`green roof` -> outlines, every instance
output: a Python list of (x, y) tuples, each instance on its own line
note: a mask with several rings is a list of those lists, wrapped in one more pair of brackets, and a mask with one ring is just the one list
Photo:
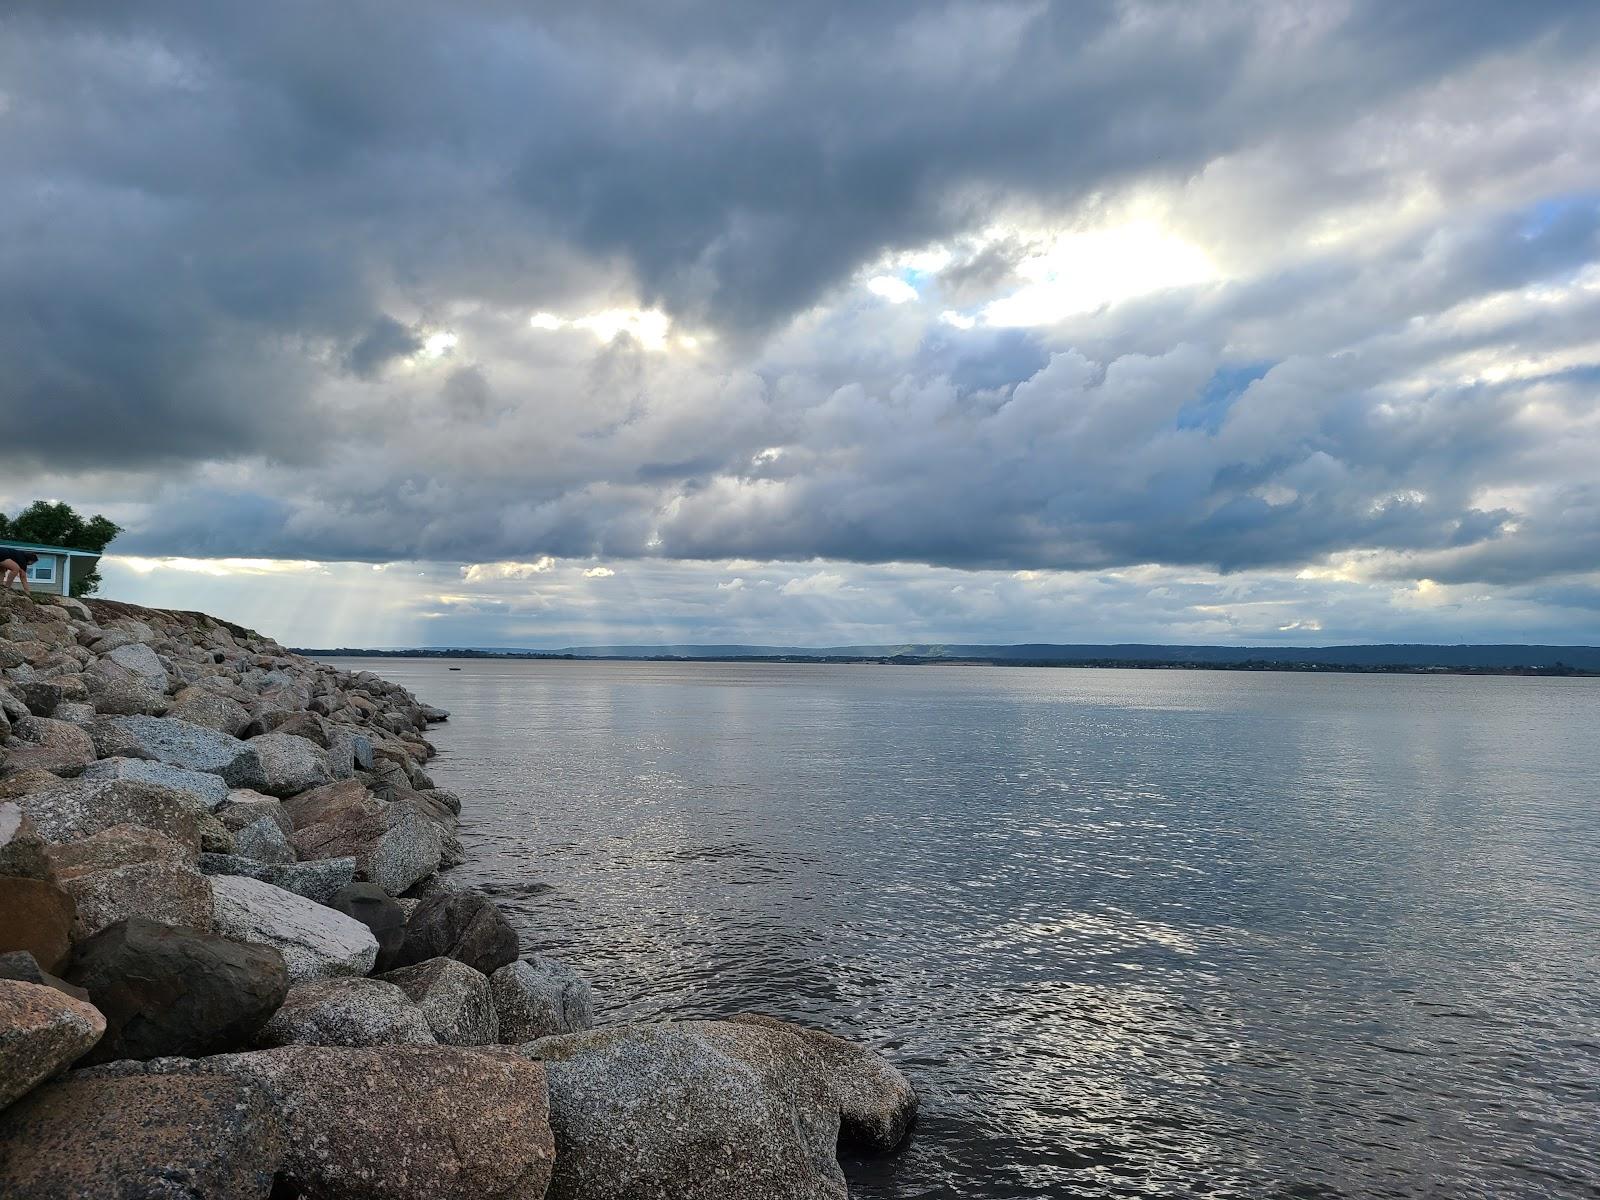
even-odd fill
[(0, 547), (76, 556), (99, 557), (102, 552), (65, 547), (31, 543), (5, 538), (0, 538)]

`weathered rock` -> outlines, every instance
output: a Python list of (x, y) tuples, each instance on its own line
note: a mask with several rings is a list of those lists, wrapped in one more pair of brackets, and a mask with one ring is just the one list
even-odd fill
[(909, 1133), (917, 1110), (918, 1100), (908, 1078), (879, 1054), (832, 1034), (764, 1014), (748, 1013), (730, 1018), (735, 1023), (754, 1026), (802, 1040), (808, 1052), (797, 1059), (797, 1068), (817, 1072), (827, 1083), (840, 1109), (841, 1137), (846, 1144), (881, 1152), (892, 1151), (901, 1145)]
[(61, 883), (83, 875), (144, 863), (194, 863), (195, 848), (138, 825), (123, 824), (108, 828), (84, 839), (48, 845), (45, 852), (53, 874)]
[(438, 957), (455, 958), (487, 975), (516, 960), (520, 949), (516, 934), (498, 908), (483, 895), (467, 891), (441, 893), (427, 898), (413, 913), (407, 924), (405, 938), (393, 965), (399, 967)]
[(46, 845), (17, 802), (2, 802), (0, 806), (0, 876), (17, 876), (38, 879), (49, 879), (52, 873), (45, 851)]
[(15, 684), (13, 691), (23, 702), (31, 714), (42, 717), (52, 717), (64, 697), (63, 690), (56, 682), (37, 680)]
[(82, 873), (61, 881), (61, 886), (75, 898), (77, 913), (73, 937), (82, 939), (126, 918), (144, 918), (208, 932), (213, 922), (213, 899), (210, 881), (190, 864), (170, 861), (151, 861), (110, 869)]
[(273, 1175), (285, 1155), (284, 1136), (265, 1089), (249, 1080), (212, 1072), (146, 1073), (133, 1063), (73, 1072), (37, 1090), (0, 1114), (0, 1194), (11, 1200), (267, 1200), (273, 1189)]
[(579, 1032), (591, 1028), (594, 1023), (593, 997), (589, 982), (567, 965), (555, 959), (536, 955), (526, 960), (514, 962), (496, 970), (489, 981), (502, 1042), (521, 1043), (552, 1035)]
[(626, 1200), (667, 1195), (676, 1200), (843, 1200), (847, 1190), (835, 1156), (841, 1128), (841, 1085), (828, 1061), (801, 1035), (733, 1022), (690, 1021), (606, 1028), (542, 1039), (522, 1047), (523, 1053), (546, 1063), (558, 1164), (551, 1200)]
[(274, 1095), (289, 1147), (280, 1171), (289, 1182), (312, 1196), (369, 1200), (537, 1200), (546, 1195), (554, 1153), (543, 1070), (509, 1055), (437, 1046), (398, 1046), (364, 1049), (294, 1046), (208, 1059), (197, 1065), (259, 1083)]
[(329, 749), (329, 728), (327, 722), (315, 712), (303, 711), (276, 712), (254, 719), (240, 735), (247, 738), (256, 738), (274, 732), (298, 736), (314, 743), (323, 750)]
[(86, 729), (94, 722), (98, 715), (92, 704), (63, 700), (56, 708), (54, 715), (57, 719), (67, 721)]
[(171, 717), (237, 737), (251, 722), (250, 712), (235, 699), (197, 685), (179, 690), (166, 714)]
[(258, 1033), (257, 1044), (266, 1047), (300, 1044), (333, 1046), (426, 1045), (436, 1041), (422, 1012), (398, 986), (378, 979), (346, 977), (315, 980), (292, 987), (282, 1006)]
[(438, 870), (442, 854), (442, 838), (438, 828), (409, 808), (398, 806), (384, 807), (374, 799), (377, 811), (302, 826), (299, 821), (291, 842), (301, 860), (350, 856), (357, 858), (359, 873), (391, 894), (398, 894)]
[(475, 969), (453, 959), (440, 957), (388, 972), (381, 978), (400, 988), (421, 1011), (433, 1035), (439, 1043), (459, 1046), (490, 1045), (500, 1041), (498, 1019), (488, 979)]
[(314, 743), (303, 737), (288, 733), (274, 732), (254, 738), (247, 743), (256, 752), (261, 764), (264, 782), (258, 790), (281, 797), (296, 795), (331, 783), (332, 779), (325, 752)]
[(233, 854), (236, 849), (232, 835), (214, 814), (198, 814), (200, 851), (208, 853)]
[(253, 823), (264, 816), (270, 816), (286, 836), (293, 834), (294, 826), (281, 800), (246, 789), (231, 789), (225, 804), (218, 808), (216, 814), (230, 830), (237, 831)]
[(139, 716), (125, 716), (112, 719), (116, 726), (124, 733), (150, 758), (176, 766), (220, 776), (231, 787), (244, 787), (262, 790), (264, 779), (260, 761), (251, 744), (217, 731), (176, 719)]
[(250, 825), (245, 826), (234, 833), (235, 854), (271, 863), (286, 863), (295, 861), (296, 855), (283, 831), (271, 815), (263, 815)]
[(353, 769), (370, 770), (374, 764), (374, 746), (369, 737), (346, 726), (338, 726), (330, 736), (330, 753), (343, 760), (347, 754)]
[(447, 721), (449, 717), (449, 711), (432, 705), (424, 704), (418, 706), (422, 715), (427, 722), (436, 723)]
[(359, 922), (287, 890), (244, 876), (221, 875), (212, 877), (216, 931), (239, 941), (276, 946), (284, 956), (292, 984), (335, 975), (366, 975), (372, 970), (377, 954), (377, 942), (369, 930)]
[(298, 863), (269, 863), (232, 854), (203, 854), (199, 858), (199, 869), (206, 875), (233, 875), (249, 877), (295, 893), (324, 905), (341, 889), (353, 882), (356, 866), (355, 859), (350, 857)]
[(164, 693), (168, 686), (168, 674), (160, 659), (150, 647), (142, 643), (134, 643), (112, 649), (105, 657), (135, 677), (148, 689), (157, 693)]
[(112, 757), (102, 759), (87, 767), (81, 777), (85, 779), (119, 779), (141, 781), (166, 787), (191, 798), (193, 807), (206, 812), (214, 811), (229, 799), (229, 786), (217, 775), (173, 766), (165, 763), (136, 758)]
[[(63, 781), (62, 777), (40, 768), (27, 768), (4, 774), (0, 779), (0, 799), (11, 800), (18, 800), (23, 796), (61, 786)], [(0, 761), (3, 761), (4, 752), (0, 750)]]
[(373, 883), (350, 883), (326, 902), (329, 907), (361, 922), (373, 933), (379, 947), (375, 970), (386, 971), (398, 952), (405, 935), (406, 915), (394, 899)]
[(90, 670), (84, 674), (89, 698), (98, 713), (104, 716), (131, 716), (136, 715), (159, 716), (169, 711), (170, 705), (166, 695), (147, 687), (131, 676), (114, 674), (104, 671)]
[(0, 1110), (45, 1080), (65, 1069), (92, 1047), (104, 1031), (105, 1023), (97, 1009), (47, 985), (0, 979)]
[(46, 971), (56, 972), (67, 957), (76, 910), (72, 897), (54, 883), (39, 879), (0, 875), (0, 913), (5, 916), (0, 922), (0, 953), (27, 950)]
[(89, 1058), (93, 1062), (122, 1058), (145, 1059), (168, 1055), (201, 1056), (244, 1047), (283, 1001), (290, 987), (283, 955), (270, 946), (239, 944), (214, 934), (137, 918), (112, 925), (77, 946), (65, 974), (69, 982), (86, 989), (106, 1018), (107, 1035)]
[(21, 740), (11, 747), (5, 764), (8, 772), (32, 768), (46, 770), (61, 776), (75, 776), (96, 758), (94, 741), (83, 729), (71, 723), (44, 717), (30, 716), (15, 724), (14, 731)]
[(383, 811), (383, 806), (359, 780), (344, 780), (314, 788), (284, 799), (280, 803), (292, 822), (292, 829), (300, 829), (319, 824), (337, 823)]
[(153, 830), (186, 845), (199, 846), (200, 818), (189, 795), (155, 784), (121, 779), (59, 782), (54, 787), (27, 794), (19, 803), (41, 837), (53, 843), (88, 837), (116, 825), (133, 824)]

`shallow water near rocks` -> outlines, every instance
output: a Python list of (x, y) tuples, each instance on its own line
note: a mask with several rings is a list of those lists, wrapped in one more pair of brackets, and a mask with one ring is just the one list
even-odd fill
[(594, 980), (604, 1020), (764, 1011), (809, 1020), (884, 1049), (917, 1083), (924, 1105), (914, 1143), (898, 1158), (846, 1163), (855, 1198), (1598, 1196), (1600, 1144), (1600, 680), (1012, 668), (397, 660), (351, 660), (454, 712), (432, 735), (443, 753), (429, 770), (466, 800), (462, 836), (471, 861), (453, 876), (494, 893), (529, 947), (563, 957)]

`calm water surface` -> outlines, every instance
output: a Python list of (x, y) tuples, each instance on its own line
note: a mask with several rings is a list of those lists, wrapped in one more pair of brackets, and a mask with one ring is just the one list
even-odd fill
[(362, 662), (453, 711), (433, 774), (466, 798), (462, 836), (473, 861), (456, 874), (499, 897), (531, 947), (568, 959), (594, 981), (608, 1020), (763, 1010), (816, 1022), (884, 1049), (915, 1079), (925, 1106), (913, 1146), (893, 1161), (847, 1163), (854, 1197), (1600, 1197), (1600, 681), (935, 667), (471, 662)]

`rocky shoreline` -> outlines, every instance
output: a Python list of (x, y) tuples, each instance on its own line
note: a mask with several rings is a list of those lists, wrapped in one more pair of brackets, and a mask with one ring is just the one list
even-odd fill
[(429, 777), (427, 727), (449, 716), (368, 671), (344, 672), (207, 615), (0, 592), (0, 1194), (11, 1200), (76, 1197), (367, 1200), (836, 1200), (847, 1193), (836, 1155), (840, 1145), (891, 1152), (907, 1139), (917, 1099), (905, 1076), (880, 1056), (824, 1032), (766, 1017), (598, 1025), (591, 985), (558, 961), (527, 952), (491, 899), (451, 887), (442, 873), (463, 860), (455, 829), (462, 801)]

